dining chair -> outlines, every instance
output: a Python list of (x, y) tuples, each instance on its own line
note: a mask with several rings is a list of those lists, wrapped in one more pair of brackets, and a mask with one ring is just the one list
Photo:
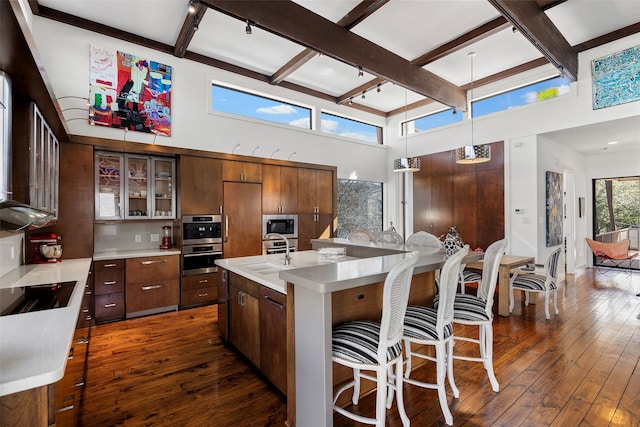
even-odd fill
[(434, 235), (425, 231), (417, 231), (407, 238), (406, 243), (407, 246), (420, 247), (425, 247), (442, 248), (442, 242)]
[[(380, 322), (364, 321), (350, 321), (334, 328), (332, 334), (332, 361), (353, 369), (353, 380), (341, 387), (334, 395), (333, 410), (358, 422), (380, 426), (385, 426), (386, 409), (391, 407), (393, 391), (397, 394), (397, 405), (403, 425), (408, 427), (409, 421), (404, 408), (402, 388), (403, 384), (402, 370), (403, 366), (402, 349), (403, 325), (414, 268), (419, 256), (419, 252), (411, 252), (388, 273), (383, 286), (382, 313)], [(336, 404), (340, 395), (349, 388), (353, 387), (352, 403), (357, 406), (359, 400), (361, 377), (376, 382), (376, 418), (365, 417), (350, 411)], [(363, 373), (362, 370), (375, 372), (375, 376)]]
[(358, 228), (347, 235), (347, 239), (351, 241), (364, 243), (369, 242), (373, 240), (373, 235), (370, 231), (365, 228)]
[[(448, 406), (445, 384), (445, 374), (447, 377), (456, 398), (459, 394), (454, 379), (452, 368), (454, 303), (461, 260), (467, 255), (469, 246), (467, 245), (448, 257), (441, 269), (438, 293), (440, 303), (437, 308), (411, 305), (407, 307), (404, 323), (404, 333), (403, 337), (405, 352), (405, 382), (420, 387), (437, 390), (439, 402), (447, 424), (453, 426), (453, 417)], [(430, 383), (410, 377), (412, 370), (412, 360), (413, 356), (436, 363), (436, 383)], [(412, 348), (412, 344), (435, 347), (435, 357), (429, 354), (421, 353)]]
[(557, 280), (558, 270), (557, 268), (562, 246), (559, 246), (547, 256), (544, 267), (544, 271), (540, 273), (530, 272), (522, 268), (516, 269), (510, 281), (509, 287), (510, 303), (509, 312), (512, 312), (514, 305), (514, 290), (519, 290), (524, 291), (525, 297), (525, 306), (529, 306), (529, 293), (544, 293), (545, 311), (546, 319), (550, 319), (549, 306), (549, 296), (553, 292), (553, 302), (555, 314), (559, 314), (557, 303)]
[(385, 230), (375, 234), (372, 241), (375, 243), (385, 243), (397, 245), (400, 245), (404, 243), (404, 239), (401, 235), (394, 231), (389, 230)]
[(493, 302), (498, 279), (500, 262), (509, 240), (505, 238), (491, 244), (487, 249), (484, 256), (482, 273), (479, 282), (477, 295), (461, 293), (456, 294), (454, 305), (454, 324), (478, 326), (478, 338), (462, 335), (455, 331), (453, 341), (464, 341), (478, 344), (479, 350), (479, 356), (470, 356), (453, 353), (453, 359), (477, 362), (482, 362), (486, 371), (494, 392), (499, 392), (499, 384), (495, 376), (493, 365), (493, 331), (492, 327), (493, 317)]

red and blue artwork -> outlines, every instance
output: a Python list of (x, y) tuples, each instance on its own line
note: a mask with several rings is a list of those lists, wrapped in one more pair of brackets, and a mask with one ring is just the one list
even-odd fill
[(93, 125), (104, 126), (167, 136), (171, 136), (171, 113), (172, 67), (127, 53), (91, 46), (90, 87), (90, 106), (89, 123)]

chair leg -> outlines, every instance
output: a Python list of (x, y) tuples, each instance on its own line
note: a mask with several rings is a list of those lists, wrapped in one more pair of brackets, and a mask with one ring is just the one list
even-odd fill
[(523, 291), (523, 292), (525, 296), (525, 306), (528, 306), (529, 304), (529, 292), (525, 291)]
[(404, 378), (409, 378), (411, 371), (412, 356), (411, 347), (410, 341), (405, 339), (404, 342), (405, 354), (405, 358), (404, 362), (406, 365), (404, 373)]
[(553, 301), (555, 312), (556, 316), (557, 314), (558, 316), (559, 312), (557, 305), (557, 289), (552, 292), (554, 292), (553, 297)]
[(403, 392), (403, 362), (401, 357), (396, 364), (395, 369), (395, 384), (397, 400), (397, 405), (400, 416), (404, 427), (408, 427), (410, 425), (410, 421), (407, 415), (404, 407)]
[(353, 373), (354, 381), (353, 389), (352, 404), (357, 405), (359, 400), (360, 388), (360, 370), (358, 369), (353, 369)]
[(544, 293), (545, 311), (545, 315), (547, 320), (550, 319), (549, 304), (549, 291), (545, 291)]
[[(391, 408), (393, 400), (395, 388), (393, 387), (387, 387), (387, 399), (386, 408), (389, 409)], [(398, 381), (395, 378), (395, 366), (389, 366), (387, 369), (387, 374), (388, 382), (394, 381)]]
[(377, 379), (376, 402), (376, 426), (385, 427), (386, 408), (387, 390), (386, 391), (387, 383), (387, 374), (386, 370), (377, 370)]
[(493, 338), (492, 323), (487, 323), (480, 326), (480, 350), (485, 370), (486, 370), (494, 392), (499, 392), (499, 384), (495, 376), (493, 365)]
[(453, 396), (456, 398), (459, 398), (459, 390), (455, 384), (453, 366), (453, 349), (455, 342), (452, 338), (447, 345), (447, 372), (448, 380), (453, 392)]
[(510, 314), (513, 310), (514, 306), (514, 290), (512, 286), (510, 286), (509, 289), (509, 296), (510, 300), (509, 307), (509, 312)]
[(444, 343), (441, 342), (436, 345), (436, 359), (437, 381), (438, 396), (445, 420), (448, 425), (453, 425), (453, 417), (449, 409), (445, 387), (446, 363), (446, 348)]

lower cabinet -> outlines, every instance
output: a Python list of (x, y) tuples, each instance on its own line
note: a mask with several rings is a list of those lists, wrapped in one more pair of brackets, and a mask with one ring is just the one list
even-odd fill
[(76, 426), (79, 413), (79, 408), (85, 384), (86, 364), (90, 338), (90, 327), (85, 327), (77, 329), (71, 346), (65, 371), (63, 378), (54, 384), (54, 390), (55, 402), (54, 406), (55, 422), (56, 427)]
[(228, 341), (260, 370), (269, 381), (285, 395), (287, 387), (286, 295), (278, 292), (231, 272), (227, 272), (226, 281), (228, 288)]
[(171, 255), (167, 256), (157, 256), (126, 259), (125, 268), (126, 286), (125, 297), (126, 317), (130, 318), (167, 311), (176, 310), (180, 300), (179, 255)]
[(94, 293), (95, 297), (94, 301), (95, 319), (97, 323), (105, 322), (124, 319), (125, 315), (125, 259), (94, 261), (92, 272), (94, 279)]
[(218, 273), (201, 274), (181, 277), (181, 295), (180, 308), (188, 308), (217, 303), (218, 295)]

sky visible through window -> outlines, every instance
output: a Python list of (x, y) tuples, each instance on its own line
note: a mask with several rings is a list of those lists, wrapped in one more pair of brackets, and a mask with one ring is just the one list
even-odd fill
[(378, 141), (378, 134), (376, 126), (338, 116), (323, 112), (321, 115), (321, 131), (345, 137), (373, 143), (382, 143)]
[(212, 109), (218, 111), (234, 114), (307, 129), (311, 129), (311, 109), (236, 90), (213, 84), (212, 87)]

